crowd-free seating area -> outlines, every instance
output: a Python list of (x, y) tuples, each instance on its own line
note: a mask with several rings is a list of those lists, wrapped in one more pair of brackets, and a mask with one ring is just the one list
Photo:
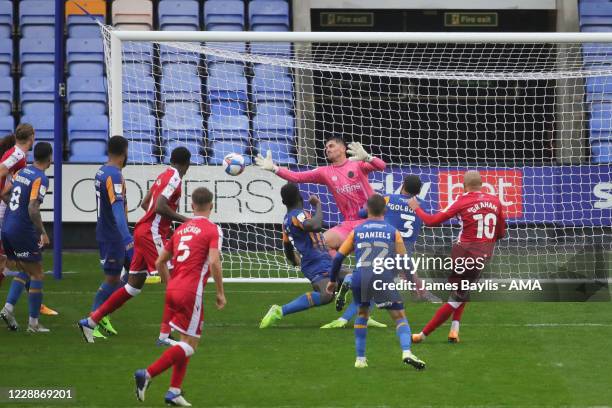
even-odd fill
[[(612, 76), (603, 76), (601, 77), (591, 77), (586, 79), (586, 99), (591, 105), (589, 124), (592, 163), (612, 163)], [(581, 32), (612, 32), (612, 3), (608, 0), (581, 0), (579, 6), (579, 19)], [(584, 55), (583, 63), (587, 66), (594, 64), (601, 65), (607, 58), (612, 66), (612, 46), (608, 44), (593, 44), (583, 45)]]
[[(149, 163), (167, 162), (173, 147), (184, 145), (192, 151), (194, 163), (218, 165), (228, 152), (244, 153), (248, 161), (261, 149), (271, 149), (278, 162), (295, 163), (294, 97), (293, 80), (288, 69), (263, 68), (217, 57), (206, 58), (200, 53), (183, 51), (169, 46), (125, 42), (123, 59), (124, 117), (124, 135), (130, 139), (130, 162)], [(105, 142), (108, 137), (108, 102), (103, 42), (98, 23), (111, 24), (119, 30), (161, 30), (290, 31), (289, 2), (282, 0), (156, 0), (78, 0), (66, 2), (65, 56), (66, 60), (66, 157), (69, 162), (99, 162), (106, 159)], [(9, 133), (19, 121), (32, 123), (37, 132), (37, 140), (53, 141), (55, 0), (0, 1), (0, 132)], [(290, 44), (272, 48), (268, 45), (243, 43), (220, 46), (253, 53), (290, 55)]]

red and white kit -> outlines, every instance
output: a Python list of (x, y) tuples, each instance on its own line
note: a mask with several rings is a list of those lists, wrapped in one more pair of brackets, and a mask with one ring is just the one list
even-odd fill
[(151, 199), (146, 212), (142, 218), (137, 222), (134, 232), (134, 255), (130, 267), (130, 273), (150, 272), (156, 272), (155, 261), (167, 242), (170, 231), (171, 224), (171, 220), (156, 213), (156, 203), (161, 194), (168, 200), (168, 206), (176, 212), (182, 192), (181, 187), (181, 178), (178, 171), (174, 167), (170, 167), (159, 175), (151, 188)]
[(194, 218), (180, 226), (166, 244), (165, 249), (173, 254), (174, 271), (166, 289), (165, 310), (164, 315), (169, 317), (169, 325), (174, 329), (189, 336), (200, 337), (203, 319), (203, 308), (202, 301), (203, 291), (209, 277), (209, 249), (216, 249), (221, 250), (223, 234), (219, 227), (204, 217), (194, 217)]
[[(26, 153), (17, 146), (15, 145), (5, 152), (0, 159), (0, 164), (3, 164), (8, 170), (8, 175), (0, 178), (0, 192), (2, 192), (6, 185), (7, 178), (12, 176), (27, 165), (26, 157)], [(6, 205), (4, 201), (0, 200), (0, 230), (1, 232), (6, 209)], [(2, 251), (1, 242), (0, 244), (0, 251)]]
[[(467, 192), (458, 197), (451, 205), (441, 212), (431, 216), (420, 208), (416, 209), (416, 214), (428, 225), (435, 225), (454, 217), (459, 218), (462, 228), (458, 238), (451, 250), (452, 259), (463, 258), (483, 258), (485, 263), (491, 258), (496, 241), (504, 237), (506, 228), (506, 224), (502, 204), (497, 196), (479, 191), (480, 192)], [(474, 281), (478, 279), (480, 268), (466, 268), (465, 272), (458, 274), (454, 272), (448, 280), (452, 282), (462, 279)]]

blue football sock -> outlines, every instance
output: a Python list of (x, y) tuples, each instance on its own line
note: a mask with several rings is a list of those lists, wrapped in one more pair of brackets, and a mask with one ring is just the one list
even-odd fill
[(290, 302), (283, 306), (282, 305), (282, 309), (283, 315), (286, 315), (298, 312), (307, 309), (311, 307), (319, 306), (321, 303), (321, 298), (319, 292), (309, 292), (302, 295)]
[(356, 315), (358, 310), (358, 306), (355, 302), (351, 302), (345, 310), (341, 317), (347, 321), (349, 321)]
[(396, 334), (399, 340), (402, 351), (406, 351), (410, 350), (412, 341), (411, 330), (408, 322), (406, 318), (403, 318), (396, 321)]
[(24, 288), (26, 283), (29, 282), (29, 276), (23, 272), (19, 272), (17, 276), (13, 279), (8, 293), (7, 299), (7, 303), (14, 305), (16, 304)]
[(99, 306), (103, 304), (113, 293), (123, 285), (119, 283), (112, 285), (106, 282), (103, 282), (96, 293), (92, 307), (92, 312), (99, 308)]
[(365, 357), (366, 344), (367, 330), (367, 318), (361, 317), (357, 317), (355, 320), (354, 327), (355, 341), (356, 353), (357, 357)]
[(31, 280), (29, 292), (29, 316), (32, 318), (37, 319), (40, 313), (40, 309), (42, 302), (43, 295), (42, 291), (43, 285), (43, 281), (39, 280)]

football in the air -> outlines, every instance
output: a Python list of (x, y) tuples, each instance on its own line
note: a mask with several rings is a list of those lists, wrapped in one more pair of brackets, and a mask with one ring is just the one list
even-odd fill
[(239, 154), (234, 153), (230, 153), (225, 156), (223, 161), (224, 171), (229, 175), (233, 176), (237, 176), (241, 174), (244, 170), (245, 166), (245, 161), (243, 156)]

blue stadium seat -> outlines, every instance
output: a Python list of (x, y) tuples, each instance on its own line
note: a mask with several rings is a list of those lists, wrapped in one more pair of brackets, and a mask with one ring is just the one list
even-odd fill
[(123, 124), (124, 136), (129, 140), (145, 142), (153, 145), (157, 143), (156, 122), (156, 118), (150, 112), (148, 105), (135, 103), (124, 103)]
[(55, 59), (54, 50), (55, 44), (53, 38), (24, 39), (20, 40), (19, 52), (20, 56), (21, 73), (25, 76), (39, 76), (54, 77), (54, 63)]
[(153, 44), (150, 42), (144, 42), (128, 41), (123, 44), (122, 51), (124, 55), (122, 55), (124, 63), (142, 63), (146, 64), (151, 65), (153, 61)]
[[(246, 54), (246, 43), (242, 42), (210, 42), (205, 45), (218, 52), (230, 52)], [(242, 63), (239, 61), (234, 61), (230, 59), (230, 55), (226, 57), (213, 55), (209, 53), (210, 54), (206, 54), (206, 60), (209, 64), (212, 63), (221, 62)]]
[(13, 64), (13, 43), (11, 39), (0, 39), (0, 76), (10, 76)]
[(177, 76), (180, 75), (187, 75), (191, 74), (197, 76), (200, 59), (200, 54), (197, 52), (190, 52), (166, 45), (161, 44), (160, 47), (160, 63), (162, 67), (162, 76), (171, 75)]
[(283, 104), (267, 103), (260, 103), (256, 105), (256, 114), (266, 116), (285, 116), (283, 115), (291, 116), (291, 110), (287, 108), (287, 106)]
[(591, 77), (587, 78), (586, 83), (587, 101), (612, 101), (612, 76), (604, 76), (602, 77)]
[(201, 101), (201, 85), (200, 78), (196, 76), (186, 76), (181, 78), (163, 77), (161, 81), (161, 91), (162, 101), (166, 103), (175, 101), (192, 102), (199, 104)]
[(245, 76), (244, 63), (234, 62), (210, 62), (207, 68), (209, 77), (215, 77), (224, 78), (240, 76)]
[(158, 8), (159, 26), (160, 30), (177, 31), (197, 31), (200, 29), (199, 24), (200, 19), (198, 2), (194, 0), (169, 1), (160, 1)]
[(234, 0), (229, 0), (221, 2), (208, 1), (203, 4), (204, 26), (205, 31), (243, 31), (245, 27), (244, 4), (242, 1)]
[(54, 116), (54, 85), (53, 78), (45, 77), (26, 77), (20, 78), (20, 96), (21, 110), (24, 115), (47, 115)]
[(23, 115), (21, 118), (21, 123), (27, 123), (31, 124), (34, 128), (36, 132), (36, 140), (53, 142), (54, 138), (54, 119), (53, 115)]
[(284, 165), (295, 164), (297, 163), (294, 153), (294, 146), (292, 142), (283, 142), (268, 140), (259, 140), (256, 146), (260, 154), (265, 155), (268, 150), (270, 151), (274, 162), (278, 164)]
[(195, 165), (203, 165), (207, 162), (202, 154), (202, 150), (200, 145), (197, 141), (193, 141), (171, 140), (167, 145), (165, 149), (165, 153), (163, 161), (166, 165), (170, 163), (170, 157), (172, 150), (178, 147), (184, 147), (188, 149), (191, 153), (191, 157), (190, 162)]
[(591, 25), (588, 25), (581, 27), (580, 31), (583, 32), (611, 32), (612, 30), (612, 25), (610, 26), (602, 26), (604, 25), (598, 26), (594, 25), (590, 26)]
[(221, 140), (240, 140), (247, 141), (249, 138), (249, 120), (246, 115), (226, 116), (211, 115), (208, 120), (208, 139), (212, 141)]
[(203, 127), (202, 115), (199, 110), (195, 111), (181, 103), (167, 103), (165, 109), (165, 113), (162, 122), (162, 138), (165, 140), (187, 140), (199, 142), (203, 137), (202, 133)]
[(94, 158), (98, 159), (106, 155), (106, 151), (108, 136), (108, 117), (105, 115), (77, 115), (68, 117), (68, 141), (71, 153), (70, 161), (89, 162), (94, 162)]
[(0, 77), (0, 116), (7, 116), (12, 114), (13, 100), (13, 79), (10, 77)]
[(222, 103), (233, 109), (246, 111), (246, 105), (248, 101), (247, 86), (247, 79), (242, 76), (238, 76), (231, 78), (208, 77), (208, 95), (210, 104)]
[(88, 77), (72, 76), (67, 79), (67, 100), (70, 113), (74, 115), (79, 114), (88, 114), (99, 115), (107, 113), (107, 91), (105, 81), (102, 76)]
[(66, 44), (67, 60), (69, 75), (90, 76), (102, 76), (104, 73), (104, 52), (102, 39), (81, 39), (69, 38)]
[(158, 160), (157, 155), (155, 151), (155, 146), (149, 141), (144, 141), (132, 140), (128, 138), (129, 142), (128, 149), (128, 163), (133, 164), (157, 164)]
[(583, 62), (585, 66), (602, 65), (608, 65), (612, 64), (612, 46), (607, 43), (586, 43), (582, 46), (583, 58)]
[(254, 77), (259, 78), (272, 80), (275, 79), (286, 77), (290, 78), (290, 73), (289, 68), (280, 66), (263, 64), (254, 64), (253, 71)]
[(217, 141), (214, 141), (209, 144), (209, 156), (208, 163), (212, 165), (221, 165), (225, 156), (230, 153), (243, 154), (245, 161), (245, 165), (250, 165), (252, 162), (247, 150), (249, 146), (247, 142), (239, 140), (221, 140)]
[(265, 139), (268, 140), (284, 141), (293, 140), (294, 136), (294, 119), (292, 116), (284, 115), (266, 115), (259, 113), (253, 118), (253, 135), (254, 139), (261, 140)]
[(600, 164), (607, 164), (612, 163), (612, 142), (608, 141), (609, 142), (599, 142), (591, 144), (592, 158), (593, 163)]
[[(102, 37), (100, 28), (96, 21), (98, 21), (103, 24), (105, 22), (103, 16), (99, 15), (92, 16), (86, 15), (68, 15), (67, 21), (68, 38), (100, 38)], [(96, 20), (95, 22), (92, 17)]]
[(257, 55), (263, 55), (276, 57), (287, 58), (291, 57), (291, 44), (283, 42), (275, 43), (251, 42), (251, 53)]
[(278, 105), (285, 106), (289, 109), (293, 109), (293, 87), (292, 80), (287, 77), (282, 77), (274, 79), (269, 79), (258, 77), (254, 77), (252, 84), (253, 99), (257, 104), (262, 103), (274, 103)]
[(278, 0), (256, 0), (249, 3), (249, 25), (251, 31), (289, 31), (290, 27), (289, 18), (289, 10), (287, 2)]
[(128, 77), (124, 75), (122, 82), (123, 98), (123, 102), (139, 102), (148, 104), (153, 110), (155, 106), (155, 82), (152, 76), (147, 75)]
[(14, 117), (12, 116), (0, 116), (0, 134), (4, 134), (5, 135), (13, 132), (15, 127), (14, 121)]
[(55, 2), (52, 0), (24, 0), (19, 2), (19, 18), (20, 32), (23, 38), (42, 38), (53, 39), (55, 35)]
[(593, 103), (591, 108), (590, 129), (590, 136), (591, 142), (595, 140), (612, 142), (612, 102), (608, 103)]
[(12, 34), (13, 18), (13, 5), (11, 1), (2, 0), (4, 1), (0, 1), (0, 38), (11, 38)]
[(581, 2), (579, 6), (579, 19), (581, 28), (589, 26), (591, 27), (596, 26), (607, 26), (612, 25), (612, 3), (608, 2)]

